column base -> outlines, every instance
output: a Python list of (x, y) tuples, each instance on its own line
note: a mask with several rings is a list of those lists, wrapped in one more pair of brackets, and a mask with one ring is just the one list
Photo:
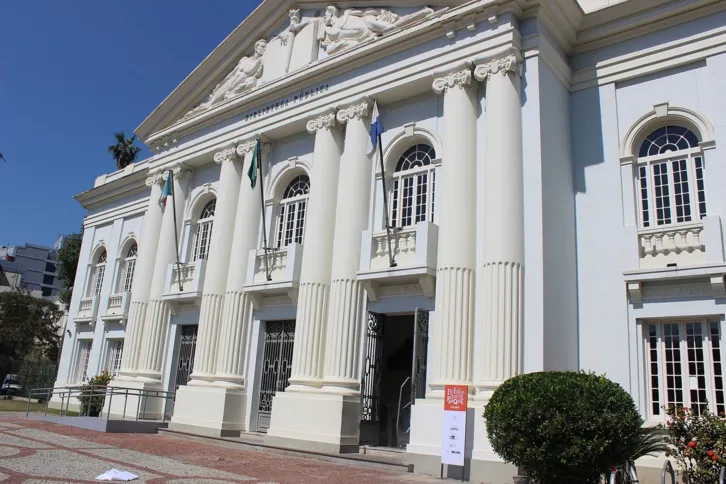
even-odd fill
[(246, 393), (244, 389), (207, 385), (201, 386), (188, 385), (180, 387), (177, 391), (173, 415), (170, 421), (169, 428), (181, 431), (210, 436), (223, 437), (239, 437), (240, 433), (247, 430), (246, 421)]
[[(171, 402), (166, 400), (165, 394), (141, 396), (136, 390), (163, 391), (162, 382), (157, 380), (153, 381), (126, 379), (119, 380), (113, 379), (108, 386), (114, 388), (113, 394), (107, 397), (104, 402), (104, 414), (110, 411), (111, 418), (136, 418), (138, 413), (138, 419), (160, 420), (167, 407)], [(124, 394), (125, 389), (129, 389), (128, 393)]]
[(359, 440), (361, 405), (360, 396), (339, 395), (319, 393), (304, 393), (285, 391), (274, 396), (270, 428), (265, 439), (265, 443), (278, 446), (332, 453), (357, 453), (359, 449)]

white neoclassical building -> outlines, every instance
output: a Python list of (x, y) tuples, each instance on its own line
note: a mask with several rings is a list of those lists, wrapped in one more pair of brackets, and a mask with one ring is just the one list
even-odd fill
[[(631, 393), (647, 423), (663, 420), (662, 406), (673, 403), (724, 412), (724, 340), (726, 303), (723, 218), (726, 208), (726, 2), (711, 0), (440, 0), (431, 4), (372, 0), (364, 5), (265, 0), (143, 122), (136, 132), (154, 151), (152, 158), (98, 178), (93, 188), (75, 197), (88, 211), (58, 386), (74, 385), (106, 368), (114, 373), (114, 386), (176, 392), (174, 406), (146, 405), (148, 414), (169, 413), (172, 429), (223, 436), (262, 431), (270, 444), (335, 452), (357, 451), (360, 444), (405, 448), (417, 471), (438, 473), (442, 436), (442, 393), (447, 383), (470, 386), (470, 476), (509, 483), (513, 471), (496, 457), (487, 440), (481, 409), (501, 382), (518, 373), (555, 369), (584, 369), (606, 374)], [(378, 150), (369, 150), (369, 128), (375, 101), (385, 128)], [(158, 200), (171, 170), (174, 194), (163, 210)], [(260, 168), (254, 187), (249, 177), (258, 139)]]

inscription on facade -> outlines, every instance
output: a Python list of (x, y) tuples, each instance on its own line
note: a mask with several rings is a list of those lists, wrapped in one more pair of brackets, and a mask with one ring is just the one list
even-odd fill
[(245, 114), (244, 120), (249, 121), (266, 116), (282, 109), (327, 92), (329, 89), (329, 84), (325, 83), (315, 87), (299, 91), (299, 92), (282, 99), (270, 103)]

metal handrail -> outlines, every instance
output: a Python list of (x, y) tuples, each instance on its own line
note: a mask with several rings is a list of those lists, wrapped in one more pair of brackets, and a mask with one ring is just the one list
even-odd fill
[[(669, 473), (671, 477), (671, 484), (676, 484), (676, 479), (674, 470), (669, 460), (666, 460), (662, 468), (661, 477), (661, 484), (666, 484), (666, 474)], [(722, 474), (723, 476), (723, 469)]]
[(615, 468), (611, 471), (609, 479), (609, 484), (617, 484), (617, 475), (620, 474), (623, 476), (623, 482), (630, 484), (639, 484), (639, 481), (636, 468), (634, 462), (629, 461), (620, 466)]
[[(147, 401), (151, 398), (159, 398), (164, 399), (163, 410), (161, 414), (161, 421), (165, 422), (169, 401), (174, 402), (176, 393), (168, 391), (106, 386), (100, 385), (88, 385), (86, 386), (73, 386), (31, 389), (29, 393), (26, 411), (26, 418), (30, 412), (30, 403), (33, 398), (43, 397), (46, 401), (45, 411), (44, 415), (47, 415), (50, 401), (53, 396), (58, 396), (61, 401), (59, 416), (68, 416), (71, 398), (103, 398), (103, 406), (108, 402), (108, 409), (105, 416), (107, 420), (111, 417), (111, 406), (114, 396), (124, 396), (122, 419), (126, 419), (128, 396), (137, 397), (137, 404), (135, 420), (146, 420), (146, 411)], [(103, 417), (103, 407), (99, 413), (99, 418)], [(143, 409), (140, 405), (143, 399)], [(81, 412), (78, 416), (83, 416)]]
[[(400, 415), (402, 407), (401, 406), (402, 398), (402, 394), (404, 386), (411, 380), (411, 376), (407, 376), (403, 383), (401, 385), (399, 391), (398, 405), (397, 409), (396, 426), (396, 437), (398, 441), (399, 436), (400, 422)], [(410, 406), (410, 403), (406, 404)], [(411, 428), (410, 428), (405, 431), (407, 431)]]

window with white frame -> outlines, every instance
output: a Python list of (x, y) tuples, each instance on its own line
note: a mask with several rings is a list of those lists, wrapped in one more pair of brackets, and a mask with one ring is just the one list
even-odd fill
[(90, 283), (88, 296), (96, 296), (100, 295), (107, 261), (107, 253), (105, 249), (100, 252), (97, 258), (92, 270), (91, 285)]
[(654, 419), (664, 419), (665, 409), (672, 405), (690, 408), (696, 413), (706, 408), (719, 415), (725, 411), (723, 366), (721, 350), (721, 331), (720, 324), (717, 320), (703, 319), (701, 320), (648, 322), (643, 325), (645, 363), (649, 416)]
[(108, 370), (112, 377), (116, 377), (120, 370), (124, 344), (124, 340), (120, 339), (108, 340), (106, 363), (106, 369)]
[(208, 258), (215, 211), (216, 205), (216, 198), (207, 203), (202, 210), (196, 225), (196, 229), (194, 237), (192, 261)]
[(136, 243), (133, 243), (126, 253), (123, 263), (122, 269), (119, 280), (119, 286), (116, 292), (130, 292), (131, 290), (133, 279), (138, 251), (138, 247)]
[(704, 183), (704, 160), (698, 137), (690, 130), (681, 126), (669, 125), (655, 130), (645, 138), (640, 147), (637, 160), (636, 183), (640, 216), (640, 226), (644, 229), (696, 221), (706, 216), (706, 197)]
[(76, 382), (85, 382), (88, 378), (88, 372), (89, 360), (92, 347), (92, 340), (80, 340), (78, 343), (78, 350), (77, 354), (75, 378)]
[(432, 162), (435, 158), (435, 150), (428, 144), (416, 144), (405, 151), (398, 161), (393, 176), (392, 191), (390, 211), (390, 222), (395, 227), (401, 228), (411, 226), (424, 221), (434, 222), (435, 166)]
[(277, 220), (276, 248), (284, 247), (292, 243), (303, 243), (306, 209), (310, 188), (310, 178), (306, 175), (299, 175), (290, 182), (286, 188), (279, 206)]

